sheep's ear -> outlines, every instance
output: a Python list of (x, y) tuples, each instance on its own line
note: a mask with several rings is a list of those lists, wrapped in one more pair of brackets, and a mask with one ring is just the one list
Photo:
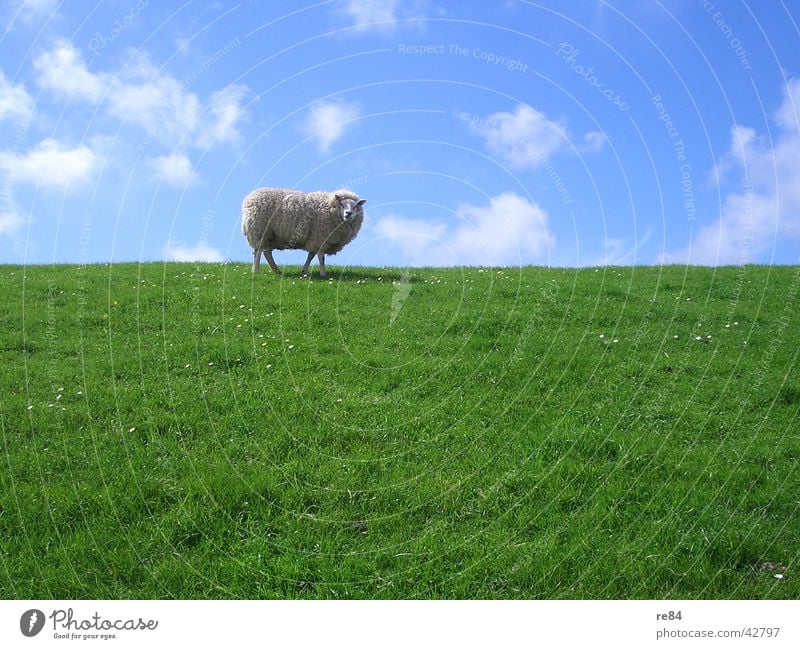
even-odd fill
[(343, 198), (344, 197), (338, 194), (335, 194), (335, 197), (336, 201), (341, 201)]
[(366, 203), (366, 199), (360, 199), (357, 203), (357, 205), (358, 207), (362, 206)]

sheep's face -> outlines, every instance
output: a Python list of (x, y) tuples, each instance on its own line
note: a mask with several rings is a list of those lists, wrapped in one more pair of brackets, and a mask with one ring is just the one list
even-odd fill
[(362, 207), (366, 200), (362, 199), (357, 201), (347, 198), (339, 198), (339, 213), (342, 220), (346, 222), (349, 221), (357, 216), (359, 212), (362, 212)]

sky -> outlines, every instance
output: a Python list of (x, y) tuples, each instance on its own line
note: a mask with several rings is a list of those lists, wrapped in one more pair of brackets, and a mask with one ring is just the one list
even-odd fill
[[(515, 0), (492, 2), (440, 0), (202, 1), (112, 0), (82, 3), (53, 0), (0, 1), (0, 264), (108, 263), (161, 261), (249, 261), (252, 254), (240, 230), (241, 200), (256, 187), (287, 187), (307, 191), (348, 188), (366, 199), (364, 224), (357, 238), (328, 263), (340, 266), (520, 266), (798, 264), (800, 254), (800, 3), (787, 1), (687, 0)], [(302, 263), (304, 252), (277, 252), (277, 263)]]

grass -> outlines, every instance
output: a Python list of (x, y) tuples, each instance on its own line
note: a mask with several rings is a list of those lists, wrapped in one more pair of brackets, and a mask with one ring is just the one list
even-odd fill
[(800, 598), (798, 516), (800, 487), (799, 267), (541, 269), (332, 269), (332, 281), (302, 280), (291, 267), (282, 278), (264, 272), (253, 278), (247, 265), (169, 264), (94, 266), (0, 267), (0, 443), (0, 597), (19, 598)]

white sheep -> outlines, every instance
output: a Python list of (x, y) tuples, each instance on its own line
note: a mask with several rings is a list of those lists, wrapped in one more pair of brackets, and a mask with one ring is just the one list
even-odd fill
[(261, 188), (253, 191), (244, 200), (242, 206), (242, 232), (253, 250), (253, 273), (257, 272), (260, 265), (260, 258), (263, 253), (272, 271), (281, 274), (272, 256), (272, 250), (301, 249), (308, 251), (308, 256), (302, 270), (303, 275), (307, 275), (310, 262), (314, 256), (318, 256), (321, 278), (326, 276), (324, 258), (326, 254), (334, 255), (355, 238), (363, 222), (363, 206), (366, 201), (350, 191), (340, 190), (333, 192), (303, 192), (289, 189)]

